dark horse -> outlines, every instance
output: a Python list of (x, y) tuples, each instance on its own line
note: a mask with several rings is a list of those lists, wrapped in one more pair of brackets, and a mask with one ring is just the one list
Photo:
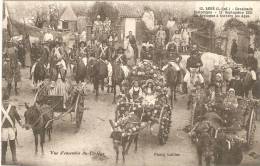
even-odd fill
[(125, 74), (120, 65), (121, 64), (113, 63), (112, 62), (112, 67), (113, 71), (112, 76), (112, 89), (114, 94), (113, 103), (117, 102), (116, 101), (116, 90), (117, 84), (120, 88), (120, 91), (122, 91), (122, 84), (123, 80), (127, 79), (126, 78)]
[(44, 150), (43, 146), (45, 141), (45, 132), (46, 130), (49, 137), (49, 140), (51, 140), (52, 124), (53, 123), (49, 123), (48, 126), (46, 126), (47, 122), (51, 119), (53, 118), (53, 113), (48, 106), (46, 108), (45, 106), (45, 111), (42, 111), (35, 103), (34, 105), (29, 107), (26, 102), (25, 104), (26, 110), (24, 114), (25, 120), (25, 127), (27, 130), (31, 128), (32, 128), (35, 140), (35, 154), (39, 153), (38, 152), (38, 137), (40, 134), (40, 140), (41, 150), (42, 154), (44, 154)]
[(111, 135), (111, 137), (113, 140), (113, 146), (116, 152), (116, 163), (118, 162), (119, 156), (119, 147), (122, 146), (122, 152), (123, 162), (125, 162), (125, 155), (128, 154), (128, 151), (131, 145), (132, 141), (134, 141), (135, 145), (135, 153), (137, 150), (138, 134), (130, 135), (123, 135), (121, 131), (113, 131)]
[(250, 89), (251, 91), (252, 89), (254, 84), (254, 80), (252, 78), (252, 74), (248, 71), (244, 72), (242, 72), (241, 75), (243, 88), (244, 96), (247, 97), (248, 97)]
[(199, 134), (198, 135), (198, 140), (196, 144), (198, 157), (199, 159), (199, 165), (202, 166), (202, 161), (205, 161), (205, 165), (208, 166), (210, 166), (213, 161), (214, 163), (214, 145), (215, 145), (213, 137), (207, 132), (204, 131)]
[(166, 84), (169, 89), (170, 87), (170, 96), (171, 106), (173, 106), (173, 98), (174, 96), (174, 100), (177, 101), (176, 94), (176, 88), (178, 84), (178, 71), (176, 71), (173, 67), (169, 65), (165, 70), (164, 72), (166, 80)]
[(74, 76), (75, 80), (77, 83), (82, 82), (84, 82), (87, 76), (87, 65), (86, 67), (82, 59), (81, 58), (77, 58), (75, 64), (75, 65), (73, 69)]
[(87, 68), (89, 75), (90, 73), (90, 79), (91, 79), (94, 86), (94, 90), (96, 94), (96, 100), (98, 99), (99, 93), (99, 86), (101, 83), (101, 90), (104, 91), (104, 79), (107, 78), (108, 74), (108, 71), (106, 63), (103, 60), (94, 58), (90, 58), (88, 62), (88, 70)]
[(44, 81), (44, 79), (48, 77), (48, 68), (47, 70), (48, 62), (48, 56), (49, 56), (48, 52), (45, 47), (44, 49), (43, 46), (40, 51), (41, 53), (41, 57), (38, 62), (35, 63), (34, 72), (32, 73), (33, 75), (33, 83), (37, 85), (40, 81)]

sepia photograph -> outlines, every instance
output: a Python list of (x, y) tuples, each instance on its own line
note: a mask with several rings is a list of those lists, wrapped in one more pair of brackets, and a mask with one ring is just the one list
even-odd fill
[(260, 166), (260, 1), (187, 1), (183, 0), (171, 1), (78, 1), (68, 0), (64, 1), (54, 0), (37, 1), (25, 0), (3, 0), (0, 7), (2, 16), (1, 25), (2, 31), (0, 49), (2, 53), (0, 74), (1, 98), (1, 165), (30, 166)]

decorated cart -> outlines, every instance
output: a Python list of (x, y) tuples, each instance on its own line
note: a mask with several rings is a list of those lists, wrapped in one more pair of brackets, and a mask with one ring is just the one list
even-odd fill
[(198, 98), (194, 110), (193, 117), (193, 124), (200, 122), (204, 115), (209, 112), (214, 112), (218, 114), (223, 119), (225, 123), (217, 129), (215, 137), (217, 137), (217, 133), (220, 131), (224, 132), (227, 138), (240, 143), (244, 146), (249, 148), (253, 145), (254, 141), (254, 137), (256, 129), (256, 123), (255, 125), (256, 118), (256, 114), (255, 109), (260, 102), (259, 100), (251, 99), (247, 98), (237, 97), (238, 107), (232, 110), (232, 109), (226, 106), (223, 102), (224, 98), (225, 98), (226, 94), (224, 94), (216, 98), (214, 102), (207, 100), (207, 96), (201, 93)]
[(51, 95), (50, 92), (52, 89), (52, 83), (48, 81), (44, 81), (38, 90), (35, 96), (35, 102), (39, 104), (40, 105), (49, 105), (53, 113), (55, 112), (60, 114), (47, 122), (46, 126), (53, 121), (60, 119), (66, 115), (73, 113), (75, 114), (75, 117), (76, 127), (79, 128), (81, 124), (84, 111), (85, 110), (84, 105), (85, 105), (84, 101), (84, 97), (87, 93), (87, 89), (85, 84), (77, 84), (71, 85), (73, 84), (68, 84), (67, 90), (68, 94), (67, 100), (64, 102), (64, 96), (55, 95)]
[(126, 135), (132, 135), (138, 133), (143, 129), (149, 126), (151, 133), (158, 136), (159, 143), (162, 145), (166, 143), (169, 135), (171, 123), (171, 119), (172, 111), (171, 106), (167, 102), (166, 90), (163, 83), (161, 71), (150, 62), (144, 62), (138, 63), (138, 65), (133, 67), (132, 73), (130, 74), (129, 79), (131, 83), (137, 80), (143, 89), (147, 80), (153, 81), (153, 85), (154, 95), (147, 98), (145, 95), (133, 101), (129, 99), (128, 94), (122, 94), (118, 101), (115, 113), (115, 117), (114, 128), (120, 131)]

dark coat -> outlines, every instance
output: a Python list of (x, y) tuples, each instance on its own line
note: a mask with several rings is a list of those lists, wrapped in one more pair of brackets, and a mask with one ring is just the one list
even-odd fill
[(252, 93), (255, 98), (260, 99), (260, 80), (257, 80), (254, 84), (253, 86)]
[(197, 68), (203, 66), (203, 64), (200, 58), (198, 57), (194, 57), (192, 56), (187, 59), (186, 69), (190, 71), (190, 68)]
[(246, 61), (245, 65), (246, 67), (250, 67), (252, 70), (257, 71), (258, 62), (256, 58), (251, 56), (247, 58)]
[(235, 94), (238, 96), (243, 96), (243, 85), (241, 80), (239, 79), (240, 80), (234, 79), (232, 79), (229, 84), (229, 88), (227, 89), (233, 88), (235, 90)]

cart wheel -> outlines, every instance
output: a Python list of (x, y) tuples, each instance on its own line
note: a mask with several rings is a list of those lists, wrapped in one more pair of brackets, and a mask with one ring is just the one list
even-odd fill
[(254, 109), (253, 109), (250, 114), (249, 120), (248, 122), (247, 137), (247, 145), (249, 148), (253, 145), (254, 141), (254, 137), (256, 129), (256, 122), (255, 124), (256, 119), (256, 115)]
[(195, 119), (196, 111), (197, 104), (194, 100), (191, 105), (192, 106), (191, 109), (191, 127), (193, 127)]
[(119, 118), (119, 111), (116, 107), (115, 114), (115, 121), (116, 123)]
[(164, 145), (168, 139), (169, 134), (170, 130), (171, 122), (171, 111), (170, 106), (166, 107), (162, 110), (162, 112), (160, 117), (159, 128), (159, 134), (158, 132), (159, 141), (160, 145)]

